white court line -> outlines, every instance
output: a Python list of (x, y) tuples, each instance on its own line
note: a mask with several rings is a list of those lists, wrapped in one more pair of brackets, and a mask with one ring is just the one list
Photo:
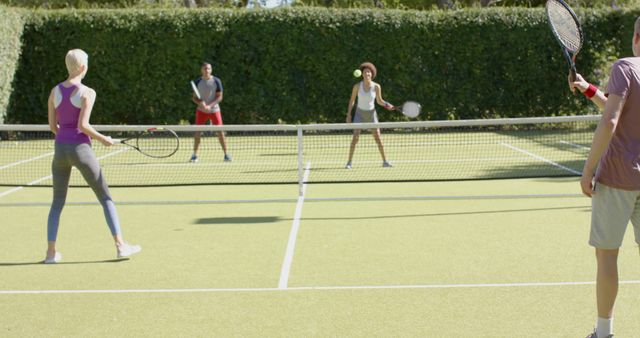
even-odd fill
[[(298, 198), (292, 225), (289, 236), (288, 242), (279, 280), (278, 289), (287, 289), (290, 272), (294, 253), (297, 236), (300, 225), (300, 221), (302, 213), (302, 207), (303, 207), (307, 184), (303, 183), (302, 194)], [(310, 162), (308, 162), (305, 168), (303, 182), (308, 182), (310, 170)]]
[(560, 141), (560, 143), (572, 146), (573, 147), (582, 149), (586, 150), (590, 150), (591, 148), (586, 146), (580, 145), (572, 142), (566, 141)]
[(19, 161), (8, 164), (0, 167), (0, 170), (4, 170), (4, 169), (8, 168), (22, 164), (28, 163), (45, 157), (51, 156), (55, 153), (54, 152), (50, 152), (39, 156), (33, 157), (29, 159)]
[[(354, 290), (393, 290), (440, 289), (491, 288), (512, 288), (535, 287), (550, 287), (573, 286), (595, 285), (595, 281), (588, 281), (586, 282), (541, 282), (519, 283), (500, 283), (478, 284), (436, 284), (414, 285), (381, 285), (359, 286), (309, 286), (281, 288), (212, 288), (158, 289), (140, 289), (70, 290), (0, 290), (0, 295), (37, 294), (112, 294), (135, 293), (235, 293), (258, 292), (309, 291)], [(619, 281), (620, 285), (635, 285), (640, 284), (640, 280)]]
[[(4, 192), (0, 193), (0, 198), (1, 198), (15, 192), (22, 190), (24, 187), (25, 186), (20, 186), (11, 189)], [(43, 177), (33, 181), (27, 184), (27, 186), (31, 186), (39, 183), (46, 180), (50, 179), (52, 176), (53, 175), (49, 175), (44, 177)]]
[[(137, 167), (189, 167), (193, 168), (204, 167), (245, 167), (250, 166), (258, 168), (268, 166), (275, 166), (282, 167), (282, 162), (243, 162), (242, 160), (234, 161), (234, 163), (171, 163), (147, 163), (125, 164), (105, 164), (105, 167), (113, 168), (118, 167), (128, 168)], [(468, 158), (424, 160), (392, 160), (391, 162), (395, 164), (434, 164), (443, 163), (486, 162), (510, 160), (512, 161), (519, 160), (526, 160), (530, 157), (518, 156), (506, 156), (504, 157)], [(343, 169), (344, 161), (313, 161), (316, 168), (325, 165), (340, 165), (340, 169)], [(374, 164), (379, 165), (379, 161), (364, 160), (356, 162), (359, 164)], [(291, 168), (297, 168), (297, 164), (290, 160)], [(281, 170), (287, 170), (286, 166)]]
[[(427, 159), (421, 160), (398, 160), (390, 159), (389, 161), (393, 164), (434, 164), (457, 163), (474, 162), (472, 163), (483, 162), (501, 161), (508, 160), (512, 161), (519, 160), (526, 160), (530, 157), (512, 156), (505, 156), (503, 157), (495, 157), (473, 158), (465, 158), (443, 159), (437, 159), (431, 160)], [(341, 169), (344, 168), (344, 161), (314, 161), (314, 166), (317, 168), (324, 164), (332, 165), (339, 164)], [(361, 164), (372, 164), (379, 165), (381, 161), (377, 160), (374, 161), (370, 160), (365, 160), (361, 161), (355, 162), (356, 165)]]
[[(463, 195), (403, 196), (373, 196), (369, 197), (357, 196), (348, 197), (306, 198), (304, 202), (326, 202), (343, 201), (347, 202), (352, 201), (356, 202), (361, 201), (418, 201), (422, 200), (427, 201), (456, 200), (488, 200), (511, 199), (550, 199), (581, 198), (585, 196), (582, 194), (564, 194), (561, 193), (557, 194), (534, 194), (512, 195)], [(156, 201), (144, 200), (118, 201), (117, 205), (193, 205), (216, 204), (241, 204), (274, 203), (292, 203), (297, 202), (297, 199), (291, 198), (278, 198), (274, 199), (255, 199), (233, 200), (160, 200)], [(0, 206), (19, 207), (25, 207), (48, 206), (50, 202), (18, 202), (16, 203), (0, 203)], [(75, 206), (100, 205), (98, 201), (86, 201), (82, 202), (66, 202), (65, 206)]]
[[(0, 198), (1, 198), (15, 192), (22, 190), (25, 186), (19, 186), (4, 192), (0, 193)], [(50, 179), (53, 175), (48, 175), (35, 180), (26, 184), (26, 186), (31, 186), (39, 183), (46, 180)], [(96, 158), (99, 160), (112, 156), (125, 151), (129, 151), (131, 149), (121, 149)]]
[(500, 144), (511, 149), (525, 154), (529, 156), (544, 162), (552, 165), (556, 167), (572, 173), (576, 175), (581, 175), (582, 173), (580, 172), (550, 160), (532, 153), (520, 148), (510, 145), (511, 144), (501, 142)]

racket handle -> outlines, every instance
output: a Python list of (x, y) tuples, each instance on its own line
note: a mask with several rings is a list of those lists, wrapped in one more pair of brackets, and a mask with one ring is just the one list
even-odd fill
[(571, 82), (575, 82), (576, 80), (576, 71), (575, 67), (571, 67), (569, 71), (569, 78)]
[(122, 141), (124, 140), (120, 139), (116, 139), (112, 138), (113, 143), (116, 144), (121, 144), (123, 143)]

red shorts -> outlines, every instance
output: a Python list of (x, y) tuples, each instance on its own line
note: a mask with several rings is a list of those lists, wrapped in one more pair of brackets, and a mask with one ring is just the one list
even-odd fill
[(196, 110), (196, 115), (195, 124), (198, 125), (202, 125), (206, 124), (209, 119), (213, 125), (223, 125), (221, 114), (220, 112), (210, 113), (206, 113), (199, 110)]

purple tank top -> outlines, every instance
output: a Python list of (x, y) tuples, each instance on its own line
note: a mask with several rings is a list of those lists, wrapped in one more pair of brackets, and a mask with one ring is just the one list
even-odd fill
[(74, 85), (66, 89), (61, 82), (58, 86), (62, 99), (60, 104), (55, 108), (57, 121), (59, 126), (58, 132), (55, 139), (56, 143), (71, 144), (91, 143), (90, 138), (78, 128), (78, 122), (81, 109), (73, 105), (71, 101), (71, 95), (77, 87)]

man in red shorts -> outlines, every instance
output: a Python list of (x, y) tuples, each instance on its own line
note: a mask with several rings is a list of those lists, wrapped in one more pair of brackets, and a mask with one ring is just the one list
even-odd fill
[[(195, 123), (198, 125), (203, 125), (210, 121), (214, 125), (223, 125), (219, 103), (223, 100), (223, 88), (220, 79), (212, 75), (212, 67), (210, 63), (204, 62), (201, 67), (201, 77), (194, 81), (201, 98), (199, 100), (194, 93), (192, 100), (197, 106)], [(195, 132), (194, 137), (194, 150), (190, 162), (198, 162), (198, 151), (201, 137), (200, 132)], [(231, 158), (227, 151), (225, 136), (223, 132), (219, 131), (217, 136), (224, 153), (224, 161), (231, 161)]]

